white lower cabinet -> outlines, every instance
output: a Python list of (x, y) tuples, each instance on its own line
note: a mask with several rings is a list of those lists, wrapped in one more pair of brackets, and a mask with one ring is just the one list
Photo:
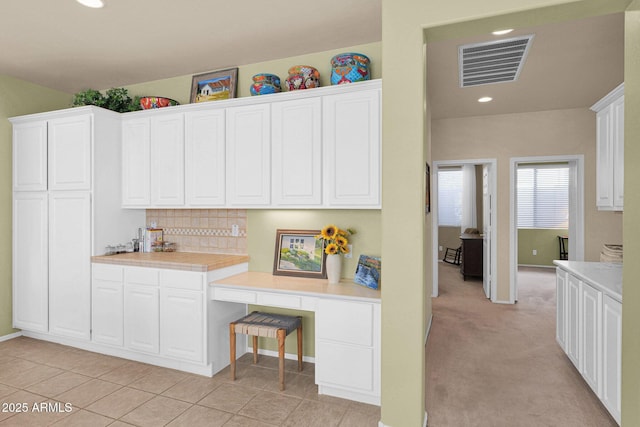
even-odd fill
[(90, 193), (79, 191), (55, 191), (49, 193), (49, 332), (56, 335), (85, 340), (90, 340), (91, 314), (91, 291), (90, 287), (91, 277), (91, 266), (87, 261), (91, 255), (91, 202)]
[(602, 343), (600, 342), (602, 334), (601, 331), (602, 293), (582, 281), (580, 306), (581, 308), (581, 332), (580, 336), (581, 348), (581, 372), (586, 381), (599, 398), (601, 395), (601, 359)]
[(601, 399), (616, 421), (620, 424), (621, 416), (621, 356), (622, 334), (622, 304), (605, 294), (603, 298), (602, 323), (602, 346), (603, 350), (602, 357), (602, 394)]
[(319, 299), (316, 313), (316, 382), (322, 395), (326, 391), (335, 396), (350, 398), (373, 404), (380, 404), (380, 304), (327, 299)]
[(123, 280), (123, 266), (100, 264), (93, 264), (92, 275), (92, 341), (97, 343), (118, 346), (123, 346), (124, 342), (124, 303)]
[[(183, 363), (188, 362), (203, 368), (205, 373), (208, 364), (207, 351), (206, 273), (175, 270), (94, 263), (92, 274), (92, 342), (118, 347), (126, 353), (118, 352), (126, 358), (128, 352), (153, 356), (155, 362), (164, 361), (165, 366), (181, 368)], [(137, 357), (143, 361), (147, 359)]]
[[(601, 290), (599, 285), (594, 285), (575, 276), (571, 273), (557, 268), (557, 320), (556, 335), (558, 343), (562, 346), (562, 329), (566, 332), (566, 344), (563, 349), (597, 397), (601, 400), (615, 420), (620, 423), (621, 397), (621, 352), (622, 330), (622, 304)], [(560, 324), (566, 321), (566, 327)]]
[(124, 329), (125, 347), (135, 350), (151, 353), (159, 353), (159, 287), (140, 285), (133, 285), (125, 283), (124, 292)]

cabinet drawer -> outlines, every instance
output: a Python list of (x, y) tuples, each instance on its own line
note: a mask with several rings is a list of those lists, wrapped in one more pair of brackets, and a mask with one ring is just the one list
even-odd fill
[(302, 307), (302, 299), (300, 296), (292, 295), (288, 295), (269, 293), (258, 293), (257, 298), (257, 304), (261, 305), (272, 306), (287, 308), (298, 309)]
[(319, 385), (324, 385), (368, 393), (375, 393), (379, 392), (376, 379), (376, 372), (378, 368), (375, 361), (375, 352), (373, 348), (345, 345), (332, 342), (319, 340), (316, 346), (316, 380)]
[(122, 282), (123, 278), (123, 266), (94, 263), (92, 266), (92, 275), (93, 279), (106, 281), (117, 282)]
[(158, 286), (158, 270), (153, 268), (126, 267), (124, 271), (125, 281), (128, 284), (136, 284), (149, 285)]
[(214, 288), (214, 300), (226, 301), (243, 303), (250, 304), (256, 304), (256, 293), (252, 291), (238, 290), (222, 288)]
[(374, 309), (373, 304), (358, 302), (350, 302), (326, 299), (320, 299), (318, 303), (318, 310), (316, 314), (316, 333), (318, 339), (326, 339), (332, 341), (364, 346), (373, 346), (374, 338)]
[(159, 282), (161, 287), (169, 287), (179, 289), (202, 291), (203, 285), (203, 273), (192, 272), (166, 269), (159, 270)]

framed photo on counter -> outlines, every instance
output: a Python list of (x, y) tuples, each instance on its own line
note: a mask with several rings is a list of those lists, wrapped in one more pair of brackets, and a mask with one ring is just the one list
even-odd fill
[(293, 276), (322, 279), (326, 277), (324, 246), (324, 240), (316, 237), (320, 234), (320, 230), (303, 230), (277, 229), (276, 237), (273, 274), (278, 275)]

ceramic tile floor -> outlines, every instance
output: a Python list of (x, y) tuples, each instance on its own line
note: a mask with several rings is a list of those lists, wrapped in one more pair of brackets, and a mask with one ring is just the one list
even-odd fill
[(286, 391), (278, 391), (277, 358), (261, 356), (258, 365), (251, 365), (251, 355), (244, 355), (238, 362), (236, 382), (230, 382), (228, 368), (211, 378), (185, 373), (24, 337), (0, 342), (0, 427), (15, 426), (129, 426), (208, 426), (243, 427), (291, 426), (295, 427), (318, 426), (375, 427), (380, 419), (380, 407), (319, 395), (314, 381), (314, 365), (306, 363), (302, 373), (297, 373), (297, 361), (286, 361)]

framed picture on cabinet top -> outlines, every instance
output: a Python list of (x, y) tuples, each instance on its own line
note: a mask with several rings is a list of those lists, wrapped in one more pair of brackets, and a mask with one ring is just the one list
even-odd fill
[(276, 236), (273, 275), (293, 276), (322, 279), (326, 277), (324, 246), (324, 239), (315, 237), (320, 234), (320, 230), (303, 230), (277, 229)]
[(235, 98), (237, 91), (237, 84), (238, 68), (231, 68), (192, 76), (192, 82), (190, 102), (196, 103), (221, 100)]

